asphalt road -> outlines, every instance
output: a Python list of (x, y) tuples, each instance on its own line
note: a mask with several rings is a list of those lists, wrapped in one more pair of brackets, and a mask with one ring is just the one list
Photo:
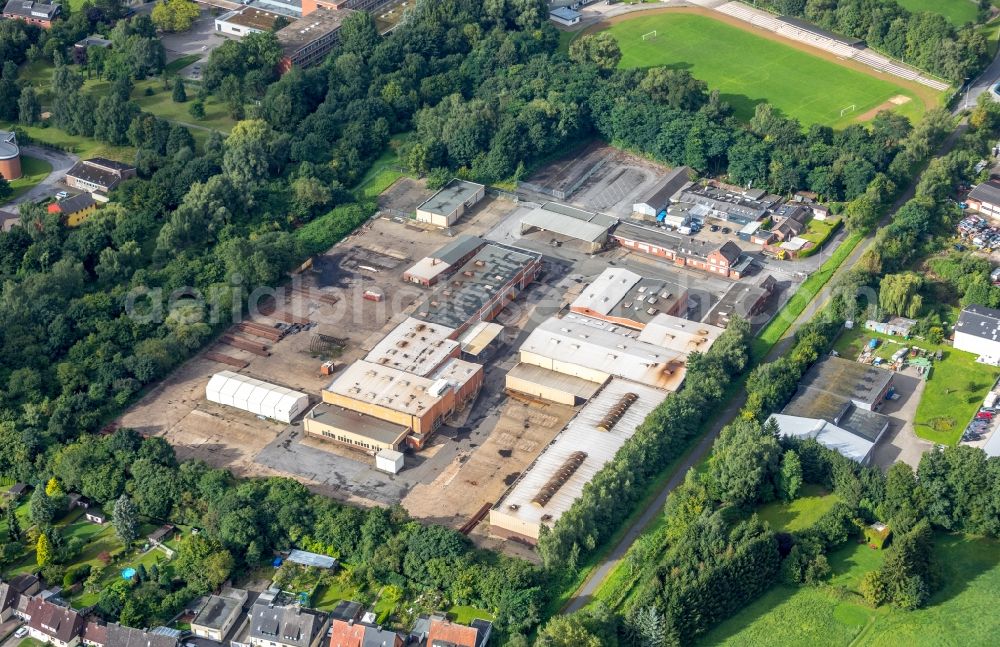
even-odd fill
[[(687, 472), (706, 456), (722, 429), (734, 419), (745, 403), (746, 395), (745, 391), (732, 398), (710, 424), (709, 429), (694, 448), (683, 459), (665, 486), (602, 563), (598, 565), (562, 611), (570, 614), (588, 605), (594, 594), (636, 540), (655, 519), (661, 514), (668, 495), (683, 482)], [(831, 294), (830, 286), (834, 285), (837, 279), (854, 266), (876, 239), (872, 236), (859, 243), (850, 256), (843, 262), (824, 288), (812, 300), (809, 305), (789, 327), (785, 334), (772, 348), (763, 361), (768, 362), (773, 361), (788, 352), (800, 327), (826, 306)], [(921, 176), (918, 175), (893, 205), (880, 224), (880, 228), (888, 223), (903, 204), (914, 197), (916, 186)], [(963, 122), (942, 144), (934, 156), (946, 155), (954, 146), (966, 128)]]
[(44, 180), (21, 196), (5, 205), (12, 206), (25, 202), (38, 200), (49, 197), (60, 189), (54, 188), (62, 180), (66, 173), (79, 159), (76, 155), (41, 147), (28, 145), (20, 147), (24, 156), (42, 159), (52, 165), (52, 171)]
[(992, 62), (970, 85), (968, 89), (957, 103), (954, 112), (956, 113), (963, 109), (975, 106), (979, 95), (987, 91), (1000, 80), (1000, 50)]

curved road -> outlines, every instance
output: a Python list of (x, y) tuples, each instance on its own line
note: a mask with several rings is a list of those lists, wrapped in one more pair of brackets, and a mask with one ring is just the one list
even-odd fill
[[(734, 419), (745, 403), (746, 395), (745, 391), (732, 398), (709, 424), (709, 428), (695, 447), (683, 459), (665, 486), (606, 558), (595, 569), (563, 609), (562, 613), (570, 613), (580, 610), (590, 602), (594, 594), (636, 540), (657, 517), (662, 511), (669, 494), (684, 481), (687, 472), (707, 455), (720, 431)], [(788, 352), (800, 327), (826, 306), (831, 294), (830, 288), (840, 276), (854, 266), (875, 241), (873, 236), (862, 240), (818, 294), (814, 295), (809, 305), (789, 327), (785, 334), (772, 348), (762, 361), (767, 362), (773, 361)], [(896, 201), (881, 222), (879, 228), (886, 225), (904, 203), (912, 198), (922, 173), (910, 183), (907, 189)], [(966, 128), (964, 123), (957, 127), (942, 144), (934, 156), (941, 156), (950, 151)]]
[(80, 159), (76, 155), (42, 147), (26, 145), (21, 147), (22, 157), (31, 157), (44, 160), (52, 166), (52, 171), (45, 179), (22, 195), (4, 205), (5, 207), (15, 206), (25, 202), (34, 201), (52, 196), (58, 190), (54, 187), (63, 179), (67, 171)]

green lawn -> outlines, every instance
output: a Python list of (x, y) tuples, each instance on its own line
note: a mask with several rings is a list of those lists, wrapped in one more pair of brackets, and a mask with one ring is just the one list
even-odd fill
[(318, 589), (312, 602), (314, 608), (326, 611), (332, 610), (340, 601), (347, 600), (358, 600), (360, 593), (355, 587), (346, 584), (339, 578), (331, 580), (328, 584), (321, 585)]
[(809, 222), (806, 230), (800, 237), (811, 242), (818, 246), (822, 245), (836, 229), (840, 222), (840, 218), (832, 216), (824, 220), (819, 220), (813, 217)]
[[(914, 120), (922, 115), (927, 108), (916, 90), (857, 71), (705, 16), (674, 12), (641, 15), (614, 24), (608, 29), (618, 41), (622, 51), (621, 67), (667, 66), (689, 70), (695, 77), (706, 81), (710, 89), (718, 89), (740, 118), (752, 117), (756, 104), (768, 102), (787, 116), (797, 118), (805, 125), (820, 123), (835, 126), (845, 126), (867, 111), (882, 105), (897, 94), (907, 96), (911, 100), (895, 109)], [(656, 30), (660, 37), (643, 41), (642, 35)], [(841, 111), (848, 106), (856, 107), (842, 118)]]
[[(131, 97), (143, 110), (166, 120), (188, 126), (199, 144), (203, 144), (211, 129), (227, 134), (235, 124), (226, 106), (213, 97), (209, 97), (204, 103), (205, 117), (197, 120), (188, 112), (197, 95), (198, 84), (190, 81), (185, 85), (189, 101), (181, 103), (173, 102), (171, 89), (165, 87), (162, 78), (155, 77), (135, 82)], [(51, 86), (54, 67), (43, 60), (21, 66), (18, 77), (34, 86), (44, 107), (48, 107), (51, 101)], [(111, 84), (104, 79), (86, 78), (86, 71), (81, 71), (85, 77), (83, 91), (99, 97), (107, 93)], [(165, 67), (165, 74), (172, 79), (179, 70), (198, 60), (198, 54), (178, 58)], [(147, 90), (152, 91), (153, 95), (147, 95)]]
[(939, 444), (952, 445), (959, 440), (966, 425), (981, 404), (986, 394), (1000, 375), (1000, 369), (975, 362), (976, 355), (953, 349), (949, 344), (932, 344), (923, 340), (903, 340), (857, 328), (850, 330), (844, 329), (834, 345), (835, 350), (847, 359), (856, 359), (865, 343), (873, 337), (882, 340), (876, 354), (884, 359), (888, 358), (904, 344), (911, 347), (916, 346), (931, 352), (942, 351), (943, 359), (933, 364), (915, 415), (914, 428), (918, 436)]
[(843, 646), (847, 645), (928, 647), (996, 644), (996, 616), (992, 608), (1000, 593), (1000, 541), (939, 534), (935, 538), (939, 560), (943, 569), (946, 586), (934, 594), (927, 608), (911, 612), (886, 608), (872, 609), (856, 594), (857, 586), (863, 574), (879, 566), (883, 553), (853, 542), (830, 555), (830, 562), (834, 576), (827, 587), (794, 587), (778, 585), (752, 604), (708, 633), (699, 644), (754, 646), (774, 645)]
[(799, 497), (791, 502), (773, 502), (763, 506), (757, 511), (759, 517), (770, 524), (771, 528), (777, 531), (793, 532), (805, 529), (811, 526), (821, 518), (825, 513), (831, 509), (838, 499), (837, 495), (828, 492), (818, 485), (808, 484), (802, 487)]
[(67, 150), (83, 158), (98, 157), (104, 157), (125, 162), (133, 162), (135, 155), (135, 149), (130, 147), (120, 147), (104, 144), (83, 136), (71, 135), (55, 127), (46, 127), (24, 126), (8, 123), (1, 127), (9, 130), (16, 127), (27, 133), (33, 140)]
[(24, 155), (21, 156), (22, 177), (15, 180), (11, 180), (10, 185), (13, 190), (13, 192), (9, 199), (12, 200), (19, 197), (41, 182), (51, 173), (52, 169), (51, 165), (46, 161)]
[(976, 22), (978, 10), (976, 3), (969, 0), (896, 0), (899, 5), (912, 12), (927, 12), (940, 14), (958, 27), (970, 22)]
[(470, 606), (454, 606), (446, 611), (452, 621), (461, 624), (468, 625), (473, 619), (483, 619), (491, 621), (494, 619), (492, 614), (485, 610)]
[[(777, 585), (740, 612), (715, 627), (698, 643), (707, 645), (771, 646), (810, 645), (821, 646), (848, 645), (877, 613), (856, 594), (856, 587), (865, 573), (879, 566), (883, 553), (869, 548), (863, 544), (851, 543), (830, 555), (830, 565), (834, 574), (829, 587), (822, 587)], [(835, 587), (844, 587), (845, 593), (839, 595)]]
[(412, 137), (412, 133), (403, 133), (392, 138), (387, 148), (376, 160), (354, 188), (354, 192), (363, 198), (374, 199), (400, 178), (408, 175), (396, 169), (405, 165), (404, 161), (399, 156), (400, 148)]

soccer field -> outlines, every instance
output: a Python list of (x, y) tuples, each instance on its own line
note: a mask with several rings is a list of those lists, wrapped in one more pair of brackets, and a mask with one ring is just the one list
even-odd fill
[[(617, 39), (622, 52), (621, 67), (644, 67), (665, 66), (686, 69), (713, 89), (718, 89), (740, 118), (748, 119), (753, 115), (755, 104), (769, 102), (787, 116), (797, 118), (806, 126), (817, 123), (840, 127), (848, 125), (879, 106), (890, 107), (914, 120), (926, 112), (926, 98), (936, 99), (933, 91), (924, 92), (872, 76), (706, 16), (672, 10), (662, 13), (648, 14), (614, 23), (607, 29)], [(657, 38), (643, 40), (643, 35), (656, 30)], [(894, 98), (899, 105), (887, 102)]]
[(976, 22), (978, 10), (976, 3), (969, 0), (897, 0), (898, 4), (913, 13), (924, 12), (938, 13), (946, 18), (956, 26), (961, 26), (968, 22)]

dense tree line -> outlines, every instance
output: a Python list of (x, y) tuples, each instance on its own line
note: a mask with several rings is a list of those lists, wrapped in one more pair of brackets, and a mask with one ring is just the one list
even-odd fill
[[(529, 629), (537, 620), (545, 595), (540, 571), (525, 562), (475, 549), (465, 537), (441, 526), (427, 526), (410, 520), (401, 508), (365, 510), (344, 506), (309, 492), (302, 484), (289, 479), (235, 480), (227, 470), (212, 469), (200, 462), (177, 462), (172, 448), (161, 438), (145, 439), (128, 429), (100, 438), (83, 439), (46, 451), (30, 505), (31, 531), (12, 531), (0, 550), (0, 558), (7, 564), (19, 557), (27, 543), (40, 546), (37, 559), (48, 582), (80, 582), (99, 594), (98, 610), (107, 618), (142, 627), (172, 617), (193, 599), (212, 590), (238, 572), (270, 562), (274, 551), (298, 547), (334, 556), (352, 566), (352, 581), (373, 591), (385, 585), (397, 585), (415, 596), (433, 590), (454, 604), (470, 604), (494, 610), (506, 631)], [(109, 565), (90, 572), (71, 566), (86, 542), (78, 538), (64, 538), (52, 524), (65, 508), (66, 491), (80, 492), (112, 513), (116, 533), (126, 546), (137, 538), (139, 517), (197, 527), (200, 532), (184, 536), (171, 568), (97, 589)]]
[(584, 488), (583, 493), (551, 528), (544, 527), (539, 540), (539, 550), (545, 565), (555, 577), (572, 577), (582, 559), (604, 542), (615, 530), (624, 510), (630, 510), (642, 494), (649, 481), (684, 450), (689, 440), (698, 432), (710, 413), (724, 398), (726, 384), (740, 374), (748, 363), (749, 326), (744, 320), (735, 320), (705, 354), (694, 353), (689, 358), (684, 387), (670, 396), (652, 412), (610, 462), (604, 466)]
[(761, 0), (757, 5), (781, 14), (805, 19), (827, 30), (866, 41), (868, 45), (893, 57), (957, 83), (974, 76), (988, 61), (987, 39), (970, 24), (956, 29), (942, 14), (931, 11), (912, 13), (893, 0)]

